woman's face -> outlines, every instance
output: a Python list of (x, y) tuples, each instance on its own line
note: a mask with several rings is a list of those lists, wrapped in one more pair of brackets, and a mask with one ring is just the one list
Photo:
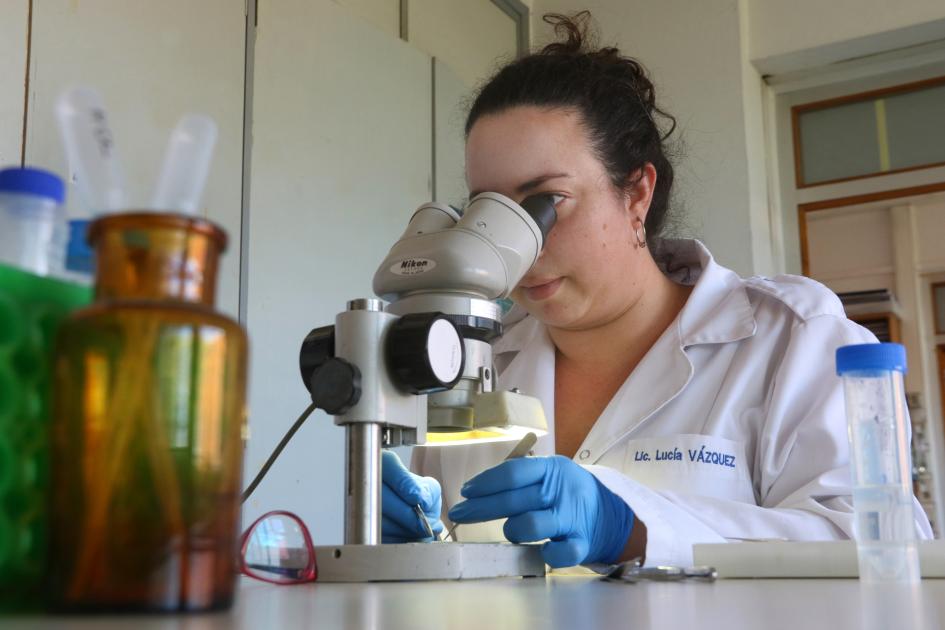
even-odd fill
[(557, 220), (536, 263), (512, 294), (513, 299), (548, 326), (577, 331), (605, 324), (625, 313), (641, 295), (641, 262), (648, 253), (636, 245), (635, 230), (645, 218), (656, 174), (648, 165), (640, 182), (627, 194), (616, 189), (606, 170), (591, 147), (580, 115), (572, 110), (521, 106), (479, 118), (470, 130), (466, 147), (467, 182), (472, 195), (487, 191), (498, 192), (519, 202), (534, 193), (556, 194)]

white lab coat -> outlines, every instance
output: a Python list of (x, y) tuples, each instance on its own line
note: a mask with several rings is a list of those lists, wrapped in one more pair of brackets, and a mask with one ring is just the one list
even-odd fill
[[(676, 282), (694, 287), (684, 308), (625, 381), (591, 429), (574, 459), (625, 501), (647, 528), (646, 564), (691, 565), (693, 544), (752, 539), (825, 540), (852, 537), (853, 527), (848, 440), (841, 382), (835, 371), (835, 351), (838, 346), (876, 341), (870, 332), (847, 319), (837, 297), (814, 280), (793, 276), (743, 278), (716, 263), (701, 242), (690, 240), (667, 240), (653, 253), (664, 272)], [(536, 443), (534, 455), (554, 454), (555, 350), (542, 323), (529, 316), (510, 327), (495, 348), (501, 388), (515, 387), (542, 400), (550, 431)], [(444, 490), (444, 513), (461, 498), (458, 491), (465, 480), (501, 461), (511, 446), (507, 444), (415, 448), (413, 466), (417, 472), (439, 478)], [(503, 540), (500, 521), (481, 525), (463, 525), (457, 530), (459, 541)], [(932, 537), (929, 522), (917, 501), (914, 516), (919, 537)]]

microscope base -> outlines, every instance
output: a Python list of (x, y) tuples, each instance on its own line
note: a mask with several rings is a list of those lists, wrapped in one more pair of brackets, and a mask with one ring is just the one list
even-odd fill
[(434, 542), (397, 544), (320, 546), (315, 548), (319, 582), (345, 582), (455, 580), (506, 577), (539, 577), (545, 575), (545, 565), (540, 553), (540, 545), (515, 545), (507, 543), (468, 543)]

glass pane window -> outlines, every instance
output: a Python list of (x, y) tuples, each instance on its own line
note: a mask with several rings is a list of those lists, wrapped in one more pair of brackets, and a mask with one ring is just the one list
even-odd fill
[(891, 169), (899, 169), (937, 163), (945, 161), (945, 85), (891, 96), (885, 99), (885, 106)]
[(880, 170), (877, 136), (875, 132), (875, 114), (872, 102), (858, 102), (807, 112), (800, 116), (800, 134), (803, 181), (809, 184), (874, 173)]
[(801, 187), (945, 164), (945, 77), (935, 80), (794, 107), (794, 116), (798, 183)]

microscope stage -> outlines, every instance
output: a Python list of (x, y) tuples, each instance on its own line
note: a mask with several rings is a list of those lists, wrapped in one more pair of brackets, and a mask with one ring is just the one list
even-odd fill
[(395, 544), (319, 546), (315, 548), (319, 582), (357, 582), (479, 579), (501, 577), (539, 577), (545, 575), (545, 565), (540, 553), (540, 545), (520, 545), (505, 543), (470, 543), (432, 542)]

